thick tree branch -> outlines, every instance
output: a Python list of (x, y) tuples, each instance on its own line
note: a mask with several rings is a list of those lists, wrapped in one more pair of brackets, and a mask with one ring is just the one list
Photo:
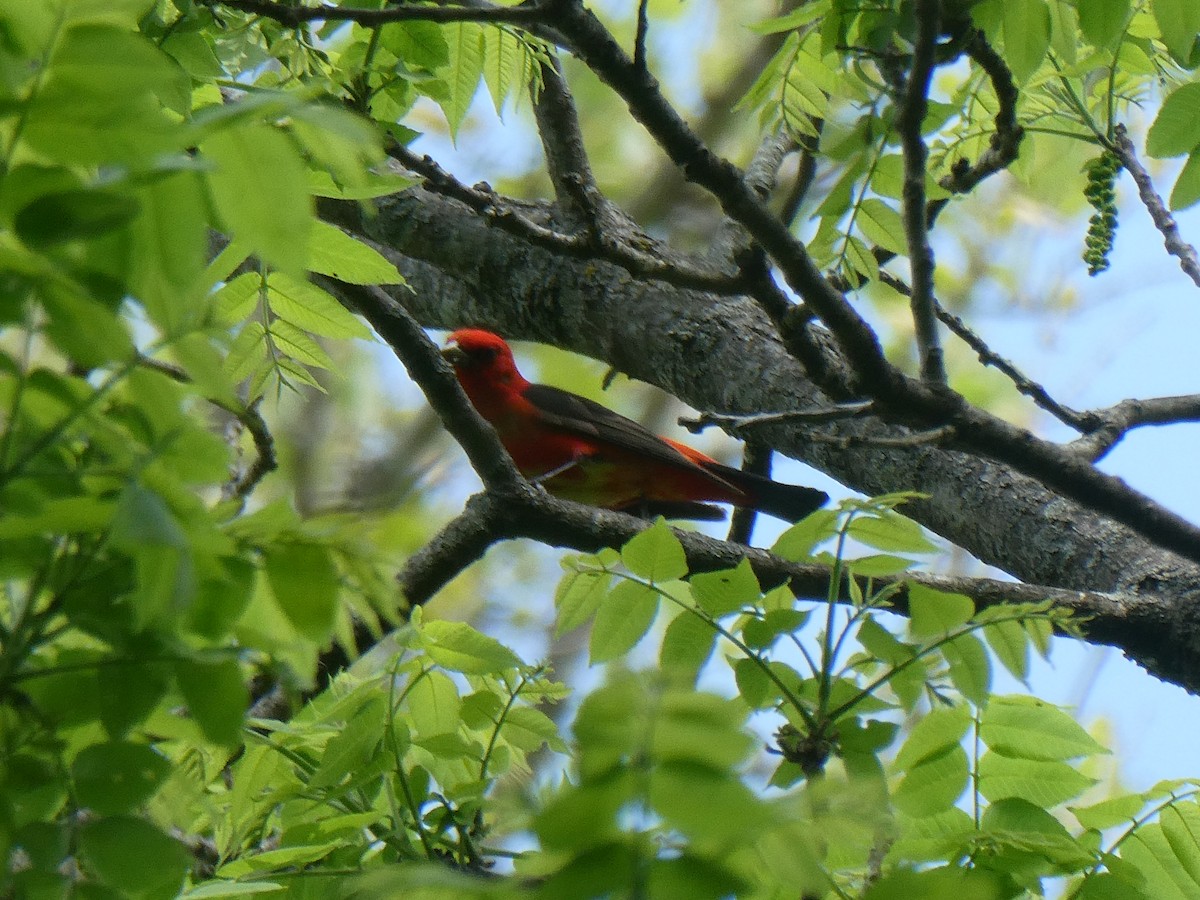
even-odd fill
[[(621, 546), (651, 524), (621, 513), (599, 510), (554, 498), (525, 484), (478, 494), (469, 501), (466, 510), (407, 564), (398, 579), (407, 600), (416, 606), (424, 603), (468, 565), (478, 559), (491, 542), (527, 537), (552, 546), (587, 552)], [(1050, 601), (1082, 618), (1090, 641), (1115, 644), (1130, 652), (1145, 652), (1157, 645), (1163, 609), (1150, 607), (1129, 596), (1083, 591), (1073, 591), (985, 578), (950, 577), (907, 572), (900, 576), (871, 579), (875, 590), (896, 583), (902, 587), (892, 600), (895, 611), (907, 614), (907, 586), (912, 583), (972, 597), (979, 610), (994, 606)], [(730, 568), (747, 559), (764, 590), (786, 583), (797, 596), (814, 600), (826, 596), (831, 570), (825, 566), (789, 562), (769, 552), (675, 528), (692, 573)]]

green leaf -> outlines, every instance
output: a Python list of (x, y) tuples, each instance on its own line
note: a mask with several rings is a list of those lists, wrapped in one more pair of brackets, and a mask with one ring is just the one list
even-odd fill
[(862, 900), (912, 900), (917, 897), (926, 900), (999, 900), (1015, 896), (1010, 878), (1001, 873), (982, 868), (959, 868), (955, 864), (937, 868), (917, 870), (897, 869), (887, 870), (862, 896)]
[(817, 511), (789, 528), (779, 537), (771, 548), (771, 552), (788, 561), (799, 562), (808, 560), (817, 545), (835, 534), (838, 511), (831, 509), (823, 509)]
[(971, 723), (971, 711), (966, 705), (935, 709), (919, 719), (904, 742), (895, 759), (893, 765), (897, 770), (904, 771), (932, 756), (943, 753), (947, 748), (960, 745)]
[(966, 699), (981, 706), (987, 702), (991, 686), (991, 663), (984, 644), (973, 634), (964, 634), (942, 645), (941, 651), (949, 666), (949, 675), (951, 682)]
[(1039, 854), (1049, 861), (1061, 866), (1068, 871), (1077, 870), (1094, 862), (1094, 855), (1073, 838), (1056, 818), (1043, 809), (1017, 797), (992, 802), (984, 813), (981, 824), (985, 834), (996, 840), (1013, 845), (1024, 855), (1031, 851)]
[(111, 539), (115, 546), (129, 550), (135, 550), (149, 546), (164, 546), (183, 550), (187, 545), (187, 537), (164, 500), (159, 494), (133, 482), (123, 490), (118, 501), (111, 528)]
[(286, 868), (302, 866), (322, 860), (343, 844), (342, 840), (320, 844), (291, 846), (243, 856), (218, 868), (217, 875), (224, 878), (239, 878), (249, 874), (270, 872)]
[(198, 299), (207, 289), (204, 277), (208, 248), (208, 207), (203, 182), (197, 173), (184, 171), (169, 177), (155, 179), (136, 193), (141, 210), (131, 227), (130, 292), (139, 300), (163, 333), (180, 334), (197, 324), (206, 306)]
[(751, 884), (743, 873), (714, 860), (685, 852), (677, 857), (651, 860), (649, 867), (647, 896), (667, 900), (719, 900), (726, 897), (746, 896)]
[(444, 26), (443, 33), (447, 40), (449, 55), (449, 72), (447, 76), (448, 97), (440, 103), (448, 123), (452, 139), (455, 140), (475, 94), (482, 75), (483, 57), (483, 30), (480, 25), (470, 22), (461, 22)]
[(687, 574), (687, 562), (682, 546), (664, 519), (660, 517), (651, 527), (634, 536), (621, 550), (621, 561), (632, 572), (657, 583), (681, 578)]
[(1180, 211), (1190, 207), (1200, 200), (1200, 150), (1192, 152), (1185, 163), (1174, 185), (1170, 198), (1170, 206), (1173, 211)]
[(1176, 59), (1186, 64), (1190, 63), (1200, 26), (1200, 6), (1190, 0), (1152, 0), (1151, 7), (1164, 42)]
[(898, 255), (907, 255), (908, 249), (906, 236), (899, 212), (878, 198), (867, 198), (858, 207), (856, 222), (864, 237), (875, 245)]
[(123, 227), (133, 220), (140, 208), (138, 201), (126, 193), (111, 189), (93, 188), (43, 194), (19, 210), (14, 218), (14, 227), (22, 241), (33, 249), (43, 249), (68, 242), (99, 237)]
[(560, 636), (580, 626), (592, 618), (607, 595), (612, 576), (608, 572), (574, 571), (564, 575), (556, 590), (555, 601), (557, 612), (556, 636)]
[(1024, 682), (1027, 677), (1029, 669), (1029, 641), (1028, 636), (1021, 622), (1013, 620), (996, 622), (988, 625), (983, 629), (983, 636), (992, 651), (1008, 671), (1016, 678)]
[(984, 753), (979, 762), (979, 788), (983, 796), (992, 802), (1015, 797), (1047, 809), (1057, 806), (1078, 796), (1095, 784), (1096, 780), (1080, 773), (1075, 767), (1065, 762), (1015, 759), (994, 752)]
[(271, 322), (269, 330), (270, 336), (277, 349), (286, 358), (279, 360), (280, 368), (295, 374), (296, 370), (286, 364), (290, 361), (323, 369), (334, 369), (334, 363), (328, 354), (309, 333), (282, 319), (277, 319)]
[(1154, 823), (1139, 828), (1121, 845), (1121, 858), (1127, 863), (1131, 863), (1145, 880), (1143, 888), (1146, 894), (1158, 900), (1189, 900), (1200, 891), (1200, 884), (1193, 879), (1177, 856), (1161, 825)]
[(352, 778), (378, 755), (379, 745), (383, 738), (383, 727), (386, 721), (386, 703), (381, 695), (369, 699), (333, 736), (326, 744), (317, 769), (307, 781), (307, 786), (311, 791), (338, 784), (348, 777)]
[(209, 900), (213, 898), (244, 896), (254, 894), (278, 892), (285, 889), (282, 884), (266, 881), (233, 881), (212, 880), (204, 882), (180, 895), (180, 900)]
[(794, 633), (803, 627), (809, 616), (809, 612), (805, 610), (782, 609), (769, 611), (760, 618), (751, 618), (746, 621), (742, 629), (742, 635), (747, 645), (755, 650), (770, 647), (781, 635)]
[(908, 815), (922, 817), (942, 812), (952, 807), (966, 788), (969, 776), (967, 755), (961, 747), (955, 744), (926, 758), (909, 769), (895, 790), (893, 797), (896, 808)]
[(890, 510), (885, 510), (873, 515), (855, 517), (848, 529), (848, 534), (857, 540), (875, 549), (903, 553), (929, 553), (936, 552), (937, 548), (926, 536), (921, 526), (912, 520)]
[(1167, 96), (1147, 134), (1146, 150), (1149, 155), (1160, 158), (1172, 157), (1188, 154), (1200, 145), (1200, 83), (1192, 82), (1180, 86)]
[(448, 675), (437, 671), (429, 671), (415, 679), (407, 694), (408, 711), (415, 734), (423, 738), (456, 732), (461, 722), (461, 702), (456, 686)]
[(385, 25), (380, 31), (380, 44), (402, 60), (410, 67), (421, 67), (431, 72), (450, 63), (449, 45), (441, 27), (432, 22), (410, 21)]
[(503, 722), (502, 736), (511, 744), (528, 753), (534, 752), (545, 745), (561, 753), (567, 752), (567, 746), (560, 736), (558, 727), (550, 717), (536, 708), (527, 706), (519, 706), (510, 709)]
[(479, 632), (466, 623), (435, 620), (424, 624), (421, 629), (422, 644), (433, 661), (444, 668), (470, 674), (494, 674), (519, 667), (522, 662), (513, 652), (498, 641)]
[[(222, 324), (232, 325), (243, 320), (253, 312), (260, 298), (263, 278), (259, 273), (249, 272), (239, 275), (221, 287), (211, 298), (214, 317)], [(279, 277), (279, 272), (274, 277)]]
[(230, 659), (216, 661), (184, 660), (176, 663), (175, 670), (178, 683), (191, 715), (209, 741), (224, 746), (233, 746), (239, 742), (243, 717), (250, 701), (237, 661)]
[(848, 566), (853, 574), (860, 577), (875, 577), (895, 575), (912, 568), (916, 563), (912, 560), (888, 554), (877, 554), (849, 560)]
[(1099, 48), (1108, 48), (1113, 41), (1122, 34), (1130, 15), (1131, 0), (1082, 0), (1076, 4), (1080, 29), (1089, 42)]
[(0, 518), (0, 540), (13, 540), (50, 534), (57, 535), (95, 533), (106, 529), (113, 518), (116, 506), (112, 501), (81, 495), (48, 500), (42, 503), (34, 510), (27, 514), (10, 513)]
[(1200, 887), (1200, 808), (1193, 802), (1175, 804), (1162, 811), (1159, 821), (1166, 839), (1178, 861), (1186, 871), (1194, 887)]
[(761, 709), (772, 705), (779, 696), (777, 687), (772, 681), (759, 660), (742, 657), (733, 664), (736, 685), (743, 700), (751, 709)]
[(246, 242), (271, 265), (290, 273), (299, 273), (305, 268), (313, 219), (304, 164), (295, 145), (277, 128), (255, 123), (242, 122), (209, 135), (201, 146), (203, 153), (215, 166), (206, 176), (217, 211), (234, 236)]
[(732, 701), (703, 692), (680, 691), (670, 693), (663, 698), (653, 722), (650, 749), (655, 759), (697, 762), (719, 771), (733, 769), (746, 759), (757, 743), (743, 728), (744, 707)]
[(1003, 0), (1003, 25), (1005, 58), (1018, 84), (1024, 84), (1040, 66), (1048, 51), (1051, 33), (1051, 15), (1045, 0)]
[(937, 637), (951, 633), (969, 621), (975, 612), (973, 601), (964, 595), (942, 592), (918, 583), (910, 583), (908, 587), (908, 598), (911, 634), (916, 637)]
[(915, 654), (915, 648), (899, 640), (889, 631), (879, 624), (875, 617), (864, 618), (858, 630), (857, 639), (864, 648), (877, 659), (891, 666), (898, 666), (911, 660)]
[(340, 589), (339, 574), (328, 547), (319, 544), (295, 542), (281, 542), (268, 547), (265, 552), (265, 571), (275, 599), (287, 617), (300, 633), (318, 643), (324, 643), (332, 632)]
[(172, 898), (177, 895), (190, 864), (190, 856), (181, 845), (150, 823), (139, 818), (118, 816), (102, 819), (83, 825), (79, 832), (79, 852), (87, 870), (96, 875), (101, 881), (130, 895), (147, 898)]
[(658, 611), (659, 595), (655, 590), (637, 581), (622, 580), (605, 597), (596, 615), (589, 644), (589, 658), (592, 663), (604, 662), (619, 657), (637, 644), (650, 628)]
[(80, 367), (99, 367), (111, 362), (123, 362), (132, 356), (133, 345), (126, 322), (100, 302), (71, 293), (54, 291), (43, 295), (44, 307), (50, 321), (44, 330), (47, 336)]
[(649, 799), (654, 808), (668, 824), (697, 841), (725, 842), (763, 827), (768, 822), (768, 806), (760, 800), (732, 773), (689, 762), (666, 762), (651, 769), (649, 776)]
[(350, 338), (371, 339), (372, 331), (344, 307), (330, 294), (307, 281), (289, 276), (284, 273), (276, 273), (270, 276), (267, 293), (272, 313), (300, 329), (324, 337), (338, 339)]
[(86, 746), (76, 757), (72, 765), (72, 774), (78, 803), (97, 812), (105, 815), (128, 812), (139, 806), (155, 794), (171, 771), (171, 764), (147, 745), (121, 741)]
[(347, 234), (335, 226), (322, 221), (315, 221), (312, 226), (307, 256), (309, 270), (349, 283), (361, 284), (402, 285), (406, 283), (399, 270), (376, 250)]
[(659, 657), (660, 669), (687, 674), (693, 684), (716, 646), (717, 633), (710, 624), (697, 615), (685, 611), (676, 616), (666, 628)]
[(743, 558), (736, 568), (693, 575), (690, 581), (692, 593), (699, 607), (716, 618), (755, 604), (761, 597), (761, 588), (748, 559)]
[(1083, 828), (1102, 830), (1119, 825), (1127, 825), (1137, 818), (1146, 804), (1146, 797), (1142, 794), (1124, 794), (1084, 807), (1068, 807)]
[(49, 159), (88, 165), (110, 162), (145, 162), (164, 152), (183, 148), (183, 128), (164, 114), (161, 103), (181, 114), (190, 106), (190, 80), (174, 61), (141, 35), (124, 27), (84, 22), (68, 28), (55, 47), (46, 72), (44, 87), (30, 99), (22, 139)]
[(482, 65), (484, 80), (488, 88), (497, 116), (502, 114), (504, 104), (524, 70), (525, 48), (515, 33), (494, 26), (483, 30), (483, 41), (484, 57)]
[(96, 673), (101, 721), (109, 735), (114, 738), (121, 738), (147, 717), (166, 693), (170, 686), (169, 668), (164, 664), (149, 663), (122, 665), (109, 665), (97, 668)]
[(991, 699), (984, 713), (981, 725), (981, 739), (990, 748), (1009, 757), (1037, 760), (1063, 760), (1107, 752), (1065, 711), (1035, 698), (1018, 696), (998, 696)]

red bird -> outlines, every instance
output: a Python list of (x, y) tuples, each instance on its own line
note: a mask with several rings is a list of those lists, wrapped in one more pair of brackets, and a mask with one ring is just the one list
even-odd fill
[(788, 521), (797, 521), (822, 506), (829, 499), (825, 493), (811, 488), (785, 484), (723, 465), (686, 445), (656, 435), (634, 421), (585, 398), (553, 387), (529, 383), (517, 370), (511, 349), (502, 337), (485, 330), (466, 328), (451, 333), (443, 354), (453, 365), (461, 385), (475, 407), (493, 425), (523, 476), (542, 484), (554, 496), (603, 508), (693, 518), (722, 517), (704, 502), (721, 502), (760, 510)]

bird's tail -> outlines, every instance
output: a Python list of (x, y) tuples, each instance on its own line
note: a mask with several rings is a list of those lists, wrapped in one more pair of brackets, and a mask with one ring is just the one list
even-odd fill
[(796, 522), (822, 507), (829, 499), (827, 493), (808, 487), (777, 482), (762, 476), (718, 464), (713, 463), (704, 466), (711, 472), (734, 486), (748, 497), (748, 502), (739, 504), (757, 509), (789, 522)]

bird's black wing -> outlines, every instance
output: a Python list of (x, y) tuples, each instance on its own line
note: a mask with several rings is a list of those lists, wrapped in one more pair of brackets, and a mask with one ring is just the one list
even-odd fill
[(716, 482), (725, 483), (724, 479), (692, 461), (666, 442), (640, 424), (600, 404), (575, 394), (546, 385), (530, 385), (524, 392), (524, 396), (538, 411), (544, 422), (621, 448), (638, 452), (661, 462), (701, 472)]

